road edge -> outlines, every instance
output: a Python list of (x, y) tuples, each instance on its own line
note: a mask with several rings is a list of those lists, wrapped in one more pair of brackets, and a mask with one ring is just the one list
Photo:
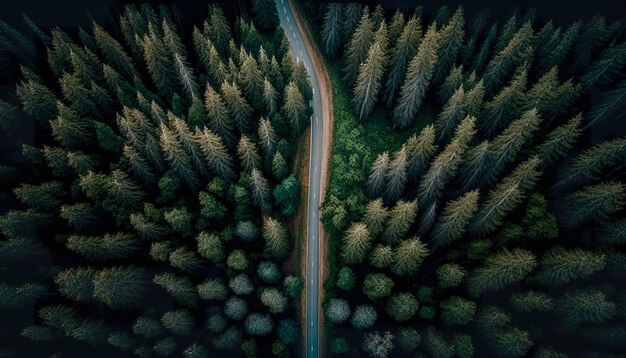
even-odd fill
[[(322, 116), (323, 126), (322, 141), (323, 139), (320, 190), (320, 203), (324, 202), (329, 176), (329, 169), (330, 155), (332, 151), (334, 124), (334, 112), (332, 96), (332, 87), (330, 78), (325, 63), (313, 41), (310, 30), (303, 20), (300, 14), (300, 8), (295, 0), (289, 0), (296, 24), (300, 32), (304, 34), (303, 41), (310, 55), (314, 70), (318, 79), (318, 83), (321, 97), (323, 113)], [(324, 293), (324, 284), (328, 267), (327, 253), (328, 251), (327, 234), (320, 222), (320, 241), (322, 245), (320, 252), (320, 278), (319, 283), (320, 300), (319, 313), (323, 312), (321, 305), (323, 301)], [(319, 338), (320, 347), (319, 351), (323, 357), (325, 354), (325, 340), (324, 315), (320, 313)]]

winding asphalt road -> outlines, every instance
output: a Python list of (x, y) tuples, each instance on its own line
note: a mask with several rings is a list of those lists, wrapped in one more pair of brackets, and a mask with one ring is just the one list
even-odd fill
[(320, 282), (319, 278), (320, 268), (320, 220), (319, 215), (321, 170), (323, 151), (322, 104), (318, 82), (311, 58), (303, 42), (303, 37), (298, 28), (289, 0), (275, 0), (278, 10), (280, 23), (289, 41), (291, 51), (296, 60), (304, 63), (310, 78), (313, 90), (311, 128), (310, 160), (309, 175), (308, 205), (307, 254), (306, 277), (305, 287), (306, 299), (306, 357), (319, 357), (319, 338)]

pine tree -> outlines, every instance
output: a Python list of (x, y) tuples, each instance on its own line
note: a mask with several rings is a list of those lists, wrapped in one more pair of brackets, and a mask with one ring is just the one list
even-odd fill
[(383, 273), (370, 273), (365, 276), (363, 283), (363, 287), (362, 292), (371, 300), (377, 300), (381, 298), (387, 297), (390, 295), (395, 284), (393, 280)]
[(305, 125), (307, 118), (307, 105), (306, 105), (302, 94), (294, 82), (289, 82), (285, 88), (283, 111), (285, 116), (289, 121), (293, 130), (296, 134), (300, 134), (305, 127)]
[(443, 104), (448, 103), (453, 94), (461, 88), (463, 89), (464, 80), (463, 71), (463, 65), (459, 65), (452, 68), (447, 76), (441, 85), (438, 92), (438, 97), (439, 103)]
[(374, 162), (373, 162), (370, 170), (370, 174), (367, 182), (367, 186), (369, 193), (373, 196), (377, 196), (382, 195), (385, 186), (386, 180), (386, 176), (388, 172), (389, 168), (389, 157), (387, 152), (383, 152), (381, 155), (380, 153)]
[(492, 232), (495, 228), (501, 224), (504, 217), (511, 211), (517, 207), (529, 189), (533, 187), (540, 174), (537, 169), (539, 164), (539, 160), (536, 156), (519, 164), (510, 175), (504, 178), (488, 193), (487, 197), (474, 217), (471, 227), (472, 233), (482, 235)]
[(418, 190), (418, 195), (421, 207), (427, 207), (436, 202), (445, 186), (456, 174), (458, 167), (465, 152), (471, 140), (475, 133), (474, 124), (475, 126), (475, 118), (471, 117), (467, 117), (457, 126), (454, 137), (442, 152), (434, 158), (428, 170), (422, 177)]
[(391, 268), (393, 272), (399, 275), (410, 275), (415, 273), (421, 264), (424, 258), (428, 255), (429, 251), (426, 245), (420, 241), (421, 240), (415, 237), (401, 241), (400, 243), (394, 250), (394, 261)]
[[(511, 38), (510, 41), (506, 41), (504, 36), (499, 39), (508, 43), (500, 51), (498, 43), (496, 46), (496, 54), (488, 64), (484, 74), (485, 87), (488, 94), (492, 94), (496, 92), (501, 85), (515, 68), (531, 60), (533, 54), (532, 41), (533, 31), (530, 23), (527, 22), (519, 28)], [(502, 32), (507, 32), (506, 25)]]
[(490, 159), (489, 161), (490, 169), (486, 175), (486, 180), (491, 181), (499, 177), (505, 166), (508, 162), (513, 161), (521, 149), (525, 142), (532, 138), (534, 132), (538, 129), (541, 119), (536, 108), (524, 113), (520, 119), (514, 121), (499, 135), (489, 144), (488, 154)]
[(196, 141), (199, 145), (210, 168), (213, 172), (225, 179), (229, 180), (233, 178), (235, 173), (232, 168), (231, 158), (220, 137), (216, 134), (206, 128), (201, 132), (197, 127), (194, 135)]
[(51, 181), (36, 185), (26, 184), (22, 183), (19, 187), (12, 189), (17, 199), (31, 208), (44, 211), (49, 210), (53, 210), (59, 207), (61, 203), (59, 199), (64, 193), (61, 182), (55, 181)]
[[(408, 63), (414, 57), (420, 43), (422, 32), (420, 18), (411, 17), (407, 22), (402, 32), (391, 51), (390, 62), (390, 69), (388, 73), (383, 96), (387, 107), (390, 108), (394, 102), (398, 90), (406, 73)], [(393, 40), (394, 36), (389, 37)]]
[(60, 217), (67, 221), (71, 225), (78, 231), (83, 231), (96, 222), (98, 218), (94, 209), (87, 203), (79, 203), (72, 205), (62, 205), (60, 211)]
[(416, 314), (419, 304), (417, 300), (413, 294), (406, 292), (400, 292), (402, 293), (395, 294), (387, 301), (386, 308), (387, 313), (398, 322), (401, 322), (409, 320)]
[(349, 41), (352, 37), (362, 17), (364, 10), (361, 4), (357, 3), (349, 3), (345, 5), (343, 13), (342, 34), (342, 42), (345, 43)]
[(233, 123), (228, 109), (220, 94), (215, 91), (211, 86), (207, 84), (205, 95), (205, 100), (204, 102), (208, 120), (207, 124), (210, 129), (224, 139), (227, 143), (231, 143), (234, 138), (232, 131), (233, 131)]
[(483, 181), (485, 180), (484, 173), (489, 171), (490, 160), (489, 143), (488, 141), (483, 141), (467, 151), (465, 158), (461, 166), (461, 180), (463, 184), (463, 189), (468, 190), (482, 185)]
[(238, 86), (233, 82), (231, 83), (224, 81), (221, 86), (221, 90), (224, 102), (228, 110), (239, 130), (242, 132), (249, 128), (252, 111), (252, 109), (248, 103), (244, 98)]
[(169, 255), (169, 262), (171, 266), (183, 271), (190, 272), (198, 271), (202, 266), (202, 260), (192, 251), (185, 247), (179, 247), (171, 252)]
[(487, 132), (489, 136), (493, 136), (506, 126), (511, 118), (516, 118), (521, 114), (525, 99), (526, 77), (526, 70), (522, 70), (515, 75), (508, 86), (501, 89), (493, 99), (485, 104), (485, 107), (481, 115), (482, 119), (480, 123), (482, 130)]
[(380, 199), (373, 200), (368, 203), (365, 209), (364, 217), (363, 218), (370, 232), (373, 236), (377, 236), (383, 231), (385, 223), (389, 217), (389, 213), (388, 208), (384, 207), (382, 199), (378, 198)]
[(254, 143), (248, 139), (247, 135), (242, 135), (237, 148), (237, 153), (241, 162), (243, 169), (247, 172), (252, 172), (253, 169), (260, 168), (261, 160), (256, 147)]
[(162, 122), (160, 125), (160, 141), (161, 147), (169, 164), (172, 169), (192, 190), (196, 190), (199, 185), (199, 178), (194, 170), (189, 157), (176, 137), (175, 133)]
[(265, 105), (265, 108), (268, 114), (273, 114), (277, 112), (278, 108), (278, 93), (270, 81), (265, 76), (263, 86), (263, 101)]
[(186, 276), (177, 276), (168, 272), (166, 273), (158, 274), (154, 276), (153, 281), (156, 285), (163, 287), (168, 293), (172, 295), (175, 300), (181, 304), (190, 307), (195, 307), (197, 304), (198, 294), (195, 286), (191, 279)]
[(169, 58), (167, 48), (154, 28), (155, 24), (149, 24), (149, 30), (148, 34), (144, 34), (143, 38), (136, 40), (142, 45), (144, 53), (144, 59), (146, 63), (148, 71), (152, 78), (160, 94), (166, 97), (171, 97), (172, 93), (173, 84), (175, 83), (174, 74), (173, 70), (169, 63)]
[(68, 238), (66, 244), (67, 248), (89, 259), (103, 261), (118, 258), (128, 258), (139, 249), (139, 243), (131, 234), (119, 232), (114, 234), (106, 234), (102, 237), (94, 236), (87, 236), (73, 235)]
[(420, 131), (419, 137), (414, 135), (407, 140), (405, 144), (408, 156), (407, 165), (408, 175), (409, 179), (415, 181), (422, 176), (427, 167), (429, 162), (436, 151), (435, 140), (435, 130), (432, 125), (428, 125)]
[(583, 87), (586, 88), (602, 86), (608, 85), (618, 78), (626, 64), (626, 43), (622, 42), (623, 43), (612, 45), (601, 52), (597, 60), (596, 60), (590, 65), (588, 70), (582, 75), (580, 80)]
[(269, 255), (276, 258), (281, 258), (288, 254), (289, 248), (289, 240), (287, 231), (282, 223), (270, 217), (263, 222), (263, 237), (265, 241), (265, 246)]
[(338, 51), (342, 43), (342, 31), (344, 6), (340, 3), (330, 3), (327, 7), (323, 20), (321, 32), (323, 46), (326, 53), (330, 58), (334, 58)]
[(251, 172), (250, 179), (250, 187), (252, 194), (253, 199), (256, 205), (261, 206), (269, 204), (270, 191), (268, 182), (263, 176), (261, 172), (254, 167)]
[(568, 327), (573, 329), (582, 323), (590, 322), (591, 323), (600, 323), (609, 319), (615, 315), (616, 311), (616, 305), (608, 299), (604, 293), (595, 289), (588, 288), (580, 290), (572, 291), (565, 294), (561, 299), (557, 301), (556, 310), (562, 317), (564, 322)]
[(392, 264), (394, 259), (393, 254), (393, 250), (391, 246), (381, 245), (383, 244), (379, 244), (374, 247), (370, 255), (370, 265), (377, 268), (383, 268), (388, 267)]
[(476, 303), (457, 296), (453, 296), (440, 303), (441, 311), (441, 318), (444, 323), (448, 325), (467, 325), (473, 320), (476, 310)]
[(478, 206), (479, 193), (477, 190), (473, 190), (454, 200), (448, 202), (434, 229), (432, 236), (434, 247), (445, 246), (461, 238), (465, 232), (467, 226), (477, 210)]
[(544, 142), (540, 144), (536, 147), (536, 151), (541, 161), (542, 167), (547, 167), (555, 163), (559, 159), (565, 156), (567, 153), (574, 145), (582, 133), (580, 128), (582, 120), (581, 113), (573, 117), (564, 124), (557, 127), (548, 133)]
[(343, 241), (341, 252), (342, 257), (346, 263), (356, 263), (363, 262), (371, 245), (372, 237), (366, 225), (360, 221), (352, 224), (346, 231)]
[(222, 279), (217, 278), (215, 279), (207, 279), (201, 284), (197, 285), (198, 293), (200, 298), (206, 300), (219, 300), (221, 301), (226, 299), (228, 292), (228, 290)]
[(253, 3), (252, 9), (255, 15), (256, 24), (257, 22), (261, 27), (261, 28), (269, 32), (274, 31), (278, 27), (279, 23), (276, 4), (270, 0), (254, 0)]
[[(219, 52), (223, 55), (225, 54), (228, 46), (228, 44), (231, 39), (230, 26), (226, 17), (220, 5), (216, 4), (209, 4), (209, 18), (205, 26), (205, 33), (215, 45)], [(211, 25), (207, 27), (208, 23)]]
[(401, 200), (399, 200), (392, 209), (383, 235), (384, 240), (390, 243), (395, 243), (401, 240), (407, 233), (409, 229), (413, 224), (416, 218), (418, 209), (417, 201), (416, 200), (408, 202)]
[(465, 21), (463, 8), (459, 7), (450, 20), (440, 31), (441, 42), (439, 50), (439, 56), (433, 74), (433, 82), (437, 84), (441, 83), (445, 78), (456, 61), (464, 41), (465, 32), (464, 29)]
[(605, 266), (605, 255), (588, 251), (581, 249), (566, 250), (560, 246), (556, 246), (544, 254), (540, 262), (537, 274), (534, 279), (541, 284), (547, 286), (560, 286), (575, 279), (581, 279), (589, 276), (595, 272), (602, 270)]
[(366, 59), (368, 55), (368, 52), (374, 40), (374, 24), (370, 16), (368, 9), (366, 8), (362, 15), (361, 19), (353, 34), (346, 48), (344, 56), (345, 65), (343, 70), (345, 74), (344, 79), (349, 86), (352, 86), (357, 78), (359, 69), (361, 65)]
[(469, 278), (468, 285), (470, 291), (473, 296), (478, 296), (487, 291), (499, 290), (512, 283), (520, 281), (526, 277), (535, 267), (537, 263), (534, 255), (530, 252), (526, 250), (517, 248), (510, 251), (505, 249), (491, 256), (487, 257), (483, 266), (475, 270), (475, 273)]
[(437, 130), (439, 133), (439, 140), (444, 142), (449, 140), (452, 135), (454, 130), (465, 117), (465, 92), (461, 85), (452, 95), (439, 114), (436, 123)]
[(58, 101), (57, 107), (59, 113), (56, 119), (50, 121), (53, 136), (64, 148), (76, 148), (91, 141), (92, 133), (88, 120), (81, 119), (77, 113), (71, 108)]
[(393, 114), (394, 127), (404, 128), (410, 124), (419, 110), (428, 89), (433, 73), (437, 59), (437, 54), (440, 42), (440, 35), (437, 31), (434, 23), (429, 28), (420, 44), (416, 54), (409, 64), (405, 79), (400, 91), (400, 94), (395, 108)]
[(400, 10), (396, 10), (396, 11), (391, 19), (389, 27), (389, 39), (391, 40), (390, 45), (394, 45), (400, 37), (404, 30), (405, 24), (405, 16)]
[(239, 69), (237, 81), (249, 102), (253, 104), (256, 107), (260, 107), (262, 99), (263, 85), (263, 75), (254, 57), (246, 54), (246, 55)]
[[(385, 53), (386, 49), (382, 42), (386, 42), (386, 34), (383, 34), (381, 37), (385, 37), (385, 41), (381, 40), (375, 40), (368, 52), (366, 60), (360, 66), (354, 89), (353, 105), (355, 106), (355, 112), (360, 120), (366, 119), (377, 101), (383, 75), (386, 65), (386, 58)], [(386, 32), (384, 21), (379, 32)], [(379, 37), (378, 33), (375, 37)]]
[(141, 213), (130, 214), (130, 222), (133, 227), (139, 234), (140, 238), (148, 240), (156, 240), (161, 238), (167, 234), (168, 230), (164, 227), (148, 220)]
[(252, 282), (246, 274), (242, 273), (232, 278), (229, 282), (229, 286), (233, 292), (237, 295), (245, 295), (249, 294), (254, 291), (254, 287)]
[(178, 141), (190, 159), (194, 169), (203, 177), (208, 177), (208, 170), (200, 147), (196, 142), (193, 134), (185, 122), (170, 112), (168, 112), (168, 119)]
[(182, 336), (191, 334), (194, 326), (194, 322), (192, 317), (188, 310), (184, 309), (178, 309), (176, 310), (169, 311), (163, 314), (161, 321), (166, 330), (175, 335)]
[(123, 309), (139, 303), (141, 297), (144, 291), (146, 280), (146, 276), (143, 270), (132, 266), (123, 267), (119, 266), (106, 269), (100, 270), (95, 277), (93, 281), (93, 297), (98, 300), (104, 303), (111, 308), (116, 309)]
[(626, 185), (618, 182), (602, 182), (598, 184), (586, 186), (581, 190), (568, 195), (565, 199), (565, 205), (564, 222), (567, 227), (573, 228), (589, 220), (598, 220), (602, 221), (610, 219), (613, 215), (619, 212), (626, 204)]
[(267, 288), (262, 291), (260, 296), (261, 302), (267, 307), (269, 312), (274, 314), (283, 312), (287, 305), (287, 299), (281, 292), (281, 291), (275, 288)]
[(104, 56), (107, 62), (113, 66), (122, 73), (127, 76), (133, 76), (136, 72), (133, 62), (129, 56), (128, 56), (119, 42), (111, 36), (101, 27), (94, 22), (93, 27), (94, 39), (100, 51)]
[(441, 265), (437, 269), (436, 274), (438, 282), (438, 288), (445, 289), (453, 287), (460, 285), (462, 281), (467, 274), (463, 267), (460, 265), (452, 262)]
[(542, 312), (546, 312), (551, 311), (554, 305), (553, 300), (546, 294), (539, 292), (531, 291), (520, 293), (511, 295), (510, 301), (511, 305), (516, 311), (526, 313), (536, 311)]
[[(407, 181), (407, 158), (406, 149), (404, 146), (394, 154), (394, 159), (389, 163), (387, 171), (383, 180), (386, 182), (384, 194), (385, 202), (389, 204), (394, 202), (400, 198), (405, 188)], [(375, 163), (379, 165), (383, 163)]]
[(270, 159), (276, 151), (277, 136), (271, 123), (268, 119), (261, 117), (258, 127), (259, 144), (263, 150), (266, 159)]
[(587, 183), (593, 180), (598, 180), (606, 169), (612, 167), (616, 164), (623, 161), (626, 154), (626, 137), (622, 137), (599, 143), (589, 148), (572, 160), (571, 164), (566, 169), (561, 184), (576, 183)]

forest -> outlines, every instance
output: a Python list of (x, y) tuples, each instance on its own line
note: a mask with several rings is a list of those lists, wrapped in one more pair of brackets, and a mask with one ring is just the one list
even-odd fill
[(622, 123), (626, 100), (626, 46), (623, 23), (611, 23), (600, 15), (561, 23), (543, 19), (538, 10), (514, 11), (509, 18), (491, 18), (486, 11), (467, 15), (463, 8), (443, 8), (428, 14), (421, 6), (405, 11), (355, 3), (302, 4), (316, 41), (324, 56), (333, 86), (334, 126), (330, 181), (322, 211), (323, 226), (329, 235), (328, 274), (325, 281), (324, 316), (326, 344), (330, 356), (464, 357), (479, 356), (525, 357), (620, 357), (626, 349), (626, 183), (626, 132)]
[(174, 6), (141, 4), (122, 6), (113, 26), (104, 27), (94, 22), (91, 28), (41, 28), (25, 14), (29, 32), (22, 33), (5, 21), (0, 21), (0, 68), (3, 84), (11, 89), (0, 99), (0, 130), (2, 135), (0, 245), (0, 307), (3, 357), (44, 357), (126, 356), (149, 357), (269, 356), (286, 357), (299, 350), (301, 332), (298, 320), (299, 299), (303, 286), (289, 223), (300, 204), (300, 182), (291, 168), (298, 138), (309, 126), (311, 88), (305, 67), (292, 57), (272, 0), (256, 0), (245, 4), (205, 3), (197, 9), (207, 18), (201, 23), (186, 23)]

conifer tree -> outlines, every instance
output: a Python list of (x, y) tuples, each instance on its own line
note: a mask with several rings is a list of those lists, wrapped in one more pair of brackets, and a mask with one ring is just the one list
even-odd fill
[(540, 174), (538, 170), (539, 160), (536, 156), (519, 164), (510, 175), (500, 180), (488, 194), (474, 218), (471, 227), (472, 233), (483, 235), (492, 232), (495, 228), (501, 224), (503, 218), (520, 203), (529, 189), (533, 187)]
[(265, 105), (265, 108), (268, 114), (273, 114), (277, 112), (278, 108), (278, 93), (275, 88), (269, 80), (265, 76), (263, 86), (263, 101)]
[(282, 223), (270, 217), (263, 222), (263, 237), (265, 241), (265, 246), (269, 255), (276, 258), (282, 258), (289, 252), (289, 240), (287, 231)]
[(580, 129), (582, 117), (580, 113), (573, 117), (564, 124), (557, 127), (547, 134), (546, 138), (543, 143), (539, 144), (536, 148), (537, 154), (541, 161), (542, 166), (546, 167), (555, 163), (555, 161), (565, 156), (567, 152), (571, 149), (581, 135), (581, 129)]
[(394, 127), (404, 128), (409, 125), (413, 121), (416, 114), (420, 108), (429, 86), (433, 73), (437, 59), (437, 54), (440, 42), (440, 34), (437, 32), (435, 24), (432, 24), (427, 31), (419, 46), (416, 54), (409, 64), (403, 85), (402, 85), (396, 106), (393, 112), (393, 117)]
[(172, 295), (175, 300), (184, 305), (190, 307), (195, 307), (197, 303), (198, 295), (196, 288), (194, 284), (188, 276), (178, 276), (171, 273), (167, 272), (165, 273), (154, 275), (153, 281), (155, 284), (160, 286), (165, 289), (168, 293)]
[(195, 190), (199, 184), (199, 178), (194, 170), (189, 157), (185, 152), (181, 144), (172, 130), (162, 123), (160, 125), (160, 144), (166, 158), (174, 172), (191, 188)]
[(332, 3), (328, 5), (324, 16), (321, 33), (324, 50), (330, 58), (334, 58), (338, 51), (342, 43), (342, 35), (343, 16), (344, 6), (340, 3)]
[(372, 237), (366, 225), (360, 221), (352, 224), (346, 231), (343, 241), (341, 252), (342, 257), (346, 263), (356, 263), (363, 262), (371, 245)]
[(370, 195), (375, 196), (381, 195), (385, 186), (386, 180), (386, 176), (388, 172), (389, 168), (389, 157), (387, 152), (380, 153), (372, 164), (369, 177), (368, 176), (367, 187)]
[(570, 281), (587, 277), (596, 272), (602, 270), (605, 266), (605, 255), (580, 249), (567, 250), (560, 246), (556, 246), (544, 254), (540, 262), (537, 274), (534, 279), (541, 284), (547, 286), (559, 286)]
[(538, 128), (541, 120), (537, 109), (533, 109), (524, 113), (520, 119), (514, 121), (499, 135), (489, 144), (488, 154), (490, 159), (489, 161), (490, 169), (486, 175), (486, 181), (492, 181), (500, 175), (506, 163), (514, 160), (525, 142), (530, 139)]
[(113, 234), (106, 234), (102, 237), (94, 236), (87, 236), (73, 235), (68, 238), (66, 244), (67, 248), (89, 259), (103, 261), (118, 258), (125, 258), (129, 257), (139, 249), (139, 244), (135, 238), (130, 234), (120, 232)]
[(250, 185), (253, 199), (256, 205), (262, 206), (267, 205), (270, 196), (270, 192), (269, 185), (267, 181), (263, 176), (261, 172), (255, 168), (251, 170), (250, 181)]
[(570, 228), (574, 228), (582, 223), (591, 220), (607, 220), (622, 209), (626, 204), (626, 185), (618, 182), (601, 182), (601, 183), (584, 187), (582, 190), (569, 194), (565, 199), (565, 204), (564, 223)]
[(252, 109), (248, 103), (244, 98), (238, 86), (233, 82), (231, 83), (224, 81), (221, 86), (221, 90), (224, 102), (232, 118), (240, 131), (244, 131), (249, 128), (252, 111)]
[(537, 263), (534, 255), (530, 252), (526, 250), (517, 248), (510, 251), (505, 249), (491, 256), (488, 256), (483, 266), (479, 268), (475, 271), (474, 275), (469, 278), (468, 287), (473, 296), (478, 296), (487, 291), (498, 290), (503, 288), (508, 284), (522, 280), (534, 269)]
[(448, 245), (462, 237), (468, 224), (478, 208), (478, 204), (479, 194), (477, 190), (473, 190), (466, 193), (460, 197), (447, 203), (435, 227), (432, 236), (433, 244), (437, 247)]
[(401, 240), (407, 233), (409, 229), (413, 224), (416, 218), (418, 209), (417, 200), (407, 202), (400, 199), (391, 210), (387, 225), (383, 234), (383, 239), (390, 243), (395, 243)]
[[(495, 52), (496, 54), (486, 67), (484, 78), (486, 91), (489, 95), (495, 93), (510, 74), (515, 68), (531, 60), (533, 55), (532, 40), (533, 32), (531, 24), (527, 22), (519, 28), (509, 40), (507, 40), (507, 24), (503, 30), (503, 34), (498, 41)], [(502, 48), (502, 44), (506, 41), (506, 46)]]
[(220, 137), (216, 134), (206, 128), (201, 132), (197, 127), (194, 134), (196, 141), (199, 145), (210, 168), (214, 173), (225, 179), (232, 179), (234, 176), (234, 172), (232, 168), (231, 158)]
[(485, 177), (482, 175), (489, 170), (489, 161), (490, 157), (489, 146), (489, 141), (483, 141), (468, 150), (461, 166), (460, 172), (464, 190), (468, 190), (480, 186), (484, 183)]
[(370, 232), (373, 236), (377, 236), (383, 231), (385, 223), (389, 217), (389, 213), (388, 208), (384, 207), (382, 199), (378, 198), (369, 202), (366, 206), (364, 216), (364, 220)]
[(440, 196), (443, 189), (456, 173), (462, 158), (475, 132), (474, 126), (475, 124), (475, 118), (471, 117), (467, 117), (456, 127), (455, 136), (442, 152), (434, 158), (428, 170), (422, 177), (418, 190), (418, 195), (421, 207), (427, 207), (437, 201)]
[[(366, 60), (360, 66), (354, 89), (353, 103), (355, 107), (355, 112), (360, 120), (366, 119), (377, 101), (383, 75), (386, 65), (386, 58), (385, 53), (386, 49), (382, 42), (386, 42), (386, 37), (385, 40), (375, 40), (368, 52)], [(386, 27), (383, 21), (379, 32), (386, 32)], [(380, 37), (377, 33), (376, 38)], [(384, 33), (382, 36), (386, 36)]]
[(272, 158), (272, 157), (276, 151), (277, 136), (271, 123), (268, 119), (262, 117), (259, 122), (258, 129), (259, 143), (262, 149), (266, 159)]
[(126, 76), (133, 76), (136, 72), (133, 62), (124, 50), (121, 44), (104, 30), (104, 29), (95, 23), (93, 25), (94, 39), (99, 49), (109, 63)]
[(252, 172), (253, 169), (260, 168), (261, 160), (257, 150), (256, 146), (246, 135), (242, 135), (237, 148), (237, 153), (241, 162), (243, 169), (247, 172)]
[(426, 245), (419, 240), (418, 236), (401, 241), (400, 243), (394, 250), (394, 260), (391, 268), (393, 272), (399, 275), (407, 275), (414, 274), (421, 264), (424, 258), (428, 255), (429, 251)]
[(307, 118), (307, 108), (302, 94), (294, 82), (289, 82), (285, 88), (283, 111), (285, 116), (288, 120), (296, 134), (300, 134), (305, 127), (305, 125)]
[(205, 93), (205, 102), (204, 100), (207, 116), (207, 124), (210, 129), (225, 140), (228, 143), (232, 142), (234, 137), (233, 132), (233, 123), (228, 108), (225, 103), (220, 94), (215, 91), (210, 85), (207, 85)]
[(436, 151), (435, 138), (435, 130), (433, 125), (428, 125), (420, 131), (419, 137), (414, 135), (407, 140), (405, 145), (408, 157), (407, 164), (408, 168), (407, 169), (409, 179), (415, 181), (422, 176), (424, 172), (428, 167), (428, 163)]
[(465, 32), (464, 29), (465, 21), (463, 8), (459, 7), (447, 24), (440, 30), (441, 44), (440, 44), (438, 60), (433, 73), (433, 82), (437, 84), (441, 83), (446, 77), (452, 67), (455, 63), (464, 41)]
[(404, 146), (394, 154), (394, 159), (389, 163), (385, 178), (385, 190), (383, 195), (385, 199), (385, 202), (389, 204), (394, 202), (400, 197), (404, 190), (407, 182), (407, 158), (406, 149)]
[(452, 135), (454, 130), (465, 117), (465, 92), (461, 85), (452, 95), (439, 114), (436, 123), (437, 130), (439, 133), (439, 141), (448, 141)]
[(588, 289), (577, 290), (568, 292), (557, 302), (556, 309), (558, 313), (562, 316), (564, 322), (568, 327), (573, 329), (582, 323), (590, 322), (595, 323), (603, 322), (614, 316), (616, 312), (616, 305), (608, 299), (604, 293), (596, 289), (586, 288)]
[(623, 160), (626, 153), (626, 137), (622, 137), (599, 143), (589, 148), (572, 160), (571, 164), (565, 170), (561, 184), (576, 183), (586, 183), (600, 178), (603, 171), (613, 166), (617, 163)]
[(525, 97), (524, 93), (526, 86), (526, 70), (522, 70), (515, 75), (508, 86), (501, 89), (496, 96), (491, 99), (491, 101), (487, 102), (481, 116), (481, 129), (485, 131), (491, 136), (497, 133), (506, 126), (508, 121), (512, 118), (517, 118), (522, 112)]
[(345, 66), (343, 70), (345, 74), (344, 79), (349, 86), (352, 86), (357, 78), (359, 69), (361, 65), (366, 59), (368, 55), (368, 52), (374, 40), (374, 25), (370, 16), (368, 9), (366, 8), (362, 15), (361, 19), (353, 34), (346, 48), (344, 57), (345, 61)]
[(143, 270), (130, 266), (127, 267), (119, 266), (106, 269), (100, 270), (94, 278), (93, 283), (93, 297), (114, 309), (123, 309), (138, 303), (145, 289), (146, 277)]
[[(421, 19), (413, 17), (408, 20), (394, 46), (391, 51), (390, 60), (390, 68), (388, 72), (383, 97), (388, 108), (390, 108), (394, 102), (398, 90), (406, 73), (407, 66), (410, 60), (414, 57), (420, 42), (422, 33), (421, 26)], [(389, 37), (394, 40), (394, 35)]]

